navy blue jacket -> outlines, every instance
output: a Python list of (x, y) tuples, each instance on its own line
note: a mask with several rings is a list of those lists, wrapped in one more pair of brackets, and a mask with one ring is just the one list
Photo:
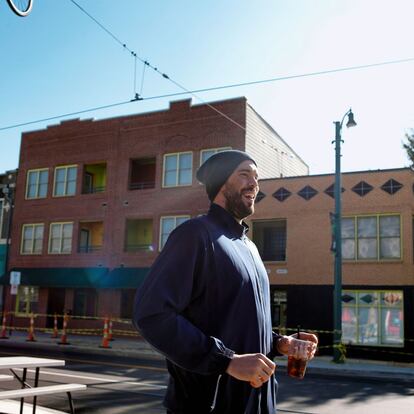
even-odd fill
[(225, 373), (233, 354), (260, 353), (273, 357), (276, 342), (279, 336), (272, 333), (270, 310), (270, 300), (268, 276), (256, 247), (246, 236), (247, 224), (240, 225), (227, 211), (216, 204), (212, 204), (208, 215), (195, 218), (185, 222), (174, 230), (136, 295), (134, 310), (134, 323), (145, 339), (166, 357), (170, 380), (164, 403), (167, 408), (174, 413), (202, 414), (211, 412), (219, 414), (274, 414), (276, 410), (276, 398), (277, 384), (273, 375), (261, 388), (255, 389), (247, 382), (237, 380)]

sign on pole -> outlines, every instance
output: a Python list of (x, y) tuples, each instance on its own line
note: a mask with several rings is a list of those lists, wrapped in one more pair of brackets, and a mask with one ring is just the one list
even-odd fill
[(11, 285), (11, 287), (10, 291), (11, 295), (17, 295), (18, 291), (18, 285)]
[(12, 271), (11, 273), (10, 271), (10, 284), (13, 285), (20, 285), (21, 276), (21, 272), (16, 271)]

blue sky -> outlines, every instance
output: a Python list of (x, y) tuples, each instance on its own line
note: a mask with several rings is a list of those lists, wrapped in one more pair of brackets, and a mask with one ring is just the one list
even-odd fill
[[(263, 79), (301, 74), (414, 57), (412, 41), (412, 22), (414, 3), (409, 0), (379, 0), (212, 0), (208, 1), (180, 0), (75, 0), (137, 54), (189, 90)], [(334, 137), (334, 121), (340, 120), (345, 112), (352, 106), (358, 127), (343, 131), (342, 171), (369, 170), (406, 167), (408, 162), (402, 143), (406, 132), (414, 126), (413, 83), (414, 61), (410, 62), (287, 80), (253, 86), (200, 93), (201, 101), (211, 101), (245, 95), (249, 102), (309, 165), (311, 174), (330, 173), (334, 171), (334, 150), (331, 142)], [(33, 11), (27, 18), (20, 18), (11, 13), (5, 1), (0, 2), (0, 128), (103, 105), (131, 100), (134, 95), (134, 61), (129, 52), (125, 50), (83, 13), (69, 0), (34, 0)], [(55, 120), (0, 131), (0, 172), (17, 167), (21, 133), (60, 122)], [(135, 103), (81, 115), (81, 118), (103, 118), (167, 108), (172, 97)], [(141, 96), (148, 97), (182, 91), (147, 67)], [(136, 91), (141, 93), (143, 64), (137, 66)]]

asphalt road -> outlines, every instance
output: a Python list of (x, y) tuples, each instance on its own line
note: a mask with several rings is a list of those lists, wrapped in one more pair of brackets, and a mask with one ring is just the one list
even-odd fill
[[(54, 354), (37, 352), (35, 356), (43, 356), (66, 359), (66, 368), (41, 370), (41, 385), (50, 385), (54, 383), (75, 382), (88, 384), (87, 390), (73, 394), (77, 414), (152, 414), (165, 412), (161, 403), (166, 387), (167, 374), (163, 363), (159, 361), (83, 354), (61, 350)], [(357, 378), (312, 376), (308, 375), (303, 381), (288, 378), (283, 367), (278, 374), (279, 386), (278, 403), (279, 413), (304, 414), (377, 414), (414, 413), (414, 384), (406, 382), (391, 383), (386, 381), (362, 380)], [(45, 397), (37, 399), (41, 405), (69, 412), (66, 397), (62, 395), (57, 397)], [(13, 349), (0, 346), (0, 357), (13, 354)], [(3, 389), (14, 387), (9, 383), (0, 383)], [(21, 349), (18, 354), (23, 354)]]

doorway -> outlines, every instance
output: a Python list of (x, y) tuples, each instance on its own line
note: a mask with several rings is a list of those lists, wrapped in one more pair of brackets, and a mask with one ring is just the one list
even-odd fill
[[(47, 313), (49, 316), (47, 317), (46, 326), (48, 328), (53, 328), (54, 324), (54, 314), (61, 315), (63, 314), (65, 306), (65, 288), (48, 288), (48, 300)], [(62, 318), (58, 316), (58, 329), (62, 328)]]

